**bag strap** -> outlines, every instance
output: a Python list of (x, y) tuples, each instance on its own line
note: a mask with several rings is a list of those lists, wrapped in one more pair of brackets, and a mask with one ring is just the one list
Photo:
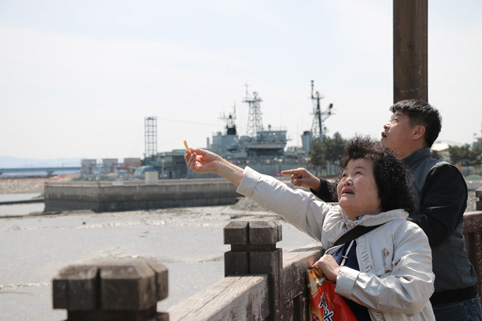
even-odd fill
[(338, 239), (337, 239), (333, 245), (334, 246), (341, 245), (339, 244), (344, 244), (361, 236), (375, 229), (384, 224), (378, 224), (380, 225), (370, 226), (363, 226), (359, 225), (344, 234)]

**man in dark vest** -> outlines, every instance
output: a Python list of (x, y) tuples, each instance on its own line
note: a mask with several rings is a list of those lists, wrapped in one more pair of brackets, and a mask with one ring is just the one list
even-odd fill
[[(431, 298), (431, 301), (437, 321), (474, 320), (482, 320), (482, 311), (479, 296), (477, 292), (477, 279), (475, 271), (468, 259), (463, 232), (463, 216), (467, 203), (467, 188), (464, 178), (456, 167), (444, 161), (432, 158), (430, 154), (430, 148), (438, 136), (441, 129), (441, 118), (438, 111), (427, 103), (416, 100), (403, 100), (390, 107), (392, 116), (382, 132), (381, 142), (395, 151), (397, 155), (410, 169), (413, 191), (418, 207), (414, 212), (410, 213), (409, 218), (420, 226), (428, 237), (432, 249), (433, 269), (435, 276), (435, 292)], [(315, 177), (304, 168), (283, 171), (282, 174), (291, 174), (291, 180), (294, 185), (310, 188), (314, 194), (325, 201), (336, 201), (332, 185), (329, 181)]]

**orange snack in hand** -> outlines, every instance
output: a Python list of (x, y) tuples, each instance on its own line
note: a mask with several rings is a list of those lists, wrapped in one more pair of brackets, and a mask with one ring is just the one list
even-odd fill
[(184, 140), (184, 144), (187, 151), (190, 152), (190, 149), (188, 145), (186, 140)]

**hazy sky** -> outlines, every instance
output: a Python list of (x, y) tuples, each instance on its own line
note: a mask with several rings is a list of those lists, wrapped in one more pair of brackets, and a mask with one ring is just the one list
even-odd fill
[[(244, 101), (247, 83), (249, 92), (257, 91), (261, 97), (264, 126), (286, 129), (291, 140), (288, 145), (301, 145), (300, 135), (312, 125), (311, 79), (315, 81), (315, 89), (326, 97), (321, 101), (323, 110), (333, 102), (335, 114), (325, 121), (329, 136), (339, 131), (345, 139), (359, 133), (379, 137), (383, 125), (390, 116), (388, 109), (393, 99), (392, 34), (392, 0), (376, 0), (233, 1), (225, 0), (185, 1), (59, 0), (0, 0), (0, 156), (39, 158), (77, 157), (90, 158), (111, 158), (144, 157), (144, 118), (157, 115), (158, 131), (158, 152), (182, 148), (184, 138), (194, 147), (204, 147), (209, 136), (225, 127), (219, 117), (236, 106), (239, 134), (245, 134), (248, 109)], [(428, 47), (429, 75), (429, 102), (440, 110), (443, 117), (441, 139), (472, 144), (475, 133), (480, 137), (482, 121), (482, 0), (430, 0), (429, 5)]]

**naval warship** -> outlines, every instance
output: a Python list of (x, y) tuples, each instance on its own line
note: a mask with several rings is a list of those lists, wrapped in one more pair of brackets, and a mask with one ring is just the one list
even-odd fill
[[(220, 117), (226, 124), (223, 132), (219, 131), (214, 134), (206, 149), (220, 155), (224, 158), (243, 168), (248, 166), (261, 173), (277, 177), (281, 176), (280, 172), (284, 170), (301, 167), (306, 167), (311, 146), (313, 140), (322, 136), (322, 121), (331, 115), (332, 103), (327, 112), (320, 112), (320, 102), (322, 98), (318, 92), (314, 93), (312, 80), (312, 98), (315, 102), (314, 107), (314, 116), (312, 130), (302, 132), (302, 146), (285, 149), (288, 141), (286, 130), (264, 128), (261, 115), (261, 104), (262, 100), (257, 92), (253, 92), (250, 96), (246, 88), (246, 98), (242, 101), (248, 104), (249, 108), (247, 131), (246, 135), (239, 135), (236, 124), (236, 108), (226, 116)], [(207, 178), (211, 174), (199, 174), (189, 170), (184, 161), (184, 150), (175, 150), (168, 152), (161, 152), (145, 162), (150, 168), (159, 172), (159, 178), (163, 179), (196, 178)], [(211, 177), (218, 177), (216, 173)]]

